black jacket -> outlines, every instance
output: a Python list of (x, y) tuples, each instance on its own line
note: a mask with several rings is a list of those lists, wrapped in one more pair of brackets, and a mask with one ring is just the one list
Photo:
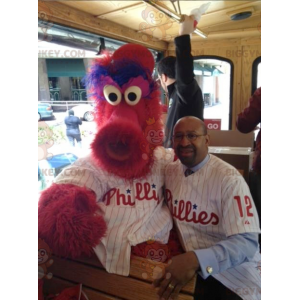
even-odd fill
[(166, 138), (164, 144), (165, 147), (171, 147), (171, 143), (173, 132), (173, 127), (179, 119), (185, 116), (194, 116), (203, 120), (203, 113), (204, 105), (202, 91), (194, 77), (193, 66), (193, 58), (191, 54), (191, 50), (190, 35), (184, 35), (182, 36), (176, 37), (174, 41), (176, 46), (176, 82), (168, 86), (169, 101), (169, 105), (165, 130), (165, 134)]
[(70, 115), (72, 116), (67, 116), (64, 121), (66, 125), (67, 129), (66, 128), (66, 133), (67, 135), (80, 134), (79, 125), (83, 124), (82, 123), (82, 122), (78, 117), (74, 116)]

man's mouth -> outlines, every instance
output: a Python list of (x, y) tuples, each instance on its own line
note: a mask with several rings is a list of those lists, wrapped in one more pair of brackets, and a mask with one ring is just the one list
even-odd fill
[(178, 150), (178, 155), (184, 157), (189, 157), (193, 155), (194, 154), (194, 150), (191, 148), (181, 148), (179, 149)]

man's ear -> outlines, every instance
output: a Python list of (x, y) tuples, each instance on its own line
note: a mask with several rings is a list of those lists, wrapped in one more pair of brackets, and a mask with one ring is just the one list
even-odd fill
[(210, 136), (207, 134), (205, 137), (206, 142), (205, 143), (208, 147), (210, 144)]
[(167, 82), (168, 78), (167, 75), (163, 74), (161, 76), (163, 82)]

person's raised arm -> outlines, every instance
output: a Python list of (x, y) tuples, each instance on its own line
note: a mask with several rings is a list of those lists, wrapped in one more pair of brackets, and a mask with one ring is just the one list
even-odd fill
[(199, 85), (195, 79), (194, 70), (194, 66), (193, 57), (191, 53), (191, 40), (190, 35), (194, 30), (194, 16), (192, 15), (190, 16), (186, 16), (182, 24), (181, 22), (179, 33), (180, 35), (174, 39), (176, 50), (176, 81), (177, 93), (179, 97), (179, 102), (185, 105), (196, 104), (198, 108), (192, 107), (198, 111), (199, 111), (197, 117), (203, 120), (203, 113), (204, 105), (202, 91)]
[(191, 54), (191, 44), (190, 35), (194, 30), (194, 16), (183, 16), (185, 17), (184, 21), (180, 25), (179, 36), (175, 38), (174, 42), (176, 47), (176, 80), (178, 84), (184, 83), (185, 85), (189, 84), (193, 81), (194, 77), (193, 68), (193, 57)]

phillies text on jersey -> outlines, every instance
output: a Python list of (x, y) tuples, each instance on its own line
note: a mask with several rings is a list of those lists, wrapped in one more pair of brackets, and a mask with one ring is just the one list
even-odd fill
[(91, 157), (84, 158), (78, 160), (72, 165), (68, 169), (78, 170), (75, 172), (62, 172), (56, 179), (56, 183), (60, 184), (69, 183), (91, 189), (95, 192), (98, 204), (102, 211), (107, 225), (107, 234), (94, 249), (94, 250), (100, 261), (109, 273), (114, 273), (125, 276), (129, 275), (131, 247), (144, 242), (154, 236), (163, 243), (168, 243), (169, 233), (172, 228), (172, 217), (163, 197), (164, 171), (166, 164), (172, 161), (174, 157), (173, 150), (161, 147), (157, 147), (154, 152), (154, 162), (150, 172), (144, 179), (125, 180), (100, 169), (93, 161)]
[[(169, 164), (166, 168), (166, 200), (178, 230), (185, 251), (190, 251), (198, 249), (205, 249), (210, 247), (232, 235), (246, 233), (260, 233), (259, 220), (255, 206), (247, 184), (242, 176), (230, 165), (211, 154), (208, 162), (200, 169), (188, 177), (184, 176), (184, 168), (179, 160)], [(223, 284), (236, 293), (238, 290), (249, 289), (260, 291), (260, 286), (261, 278), (257, 267), (260, 262), (260, 255), (258, 251), (252, 260), (245, 262), (240, 265), (217, 274), (212, 275)], [(245, 295), (239, 294), (243, 299), (260, 299), (260, 293), (256, 292)]]

